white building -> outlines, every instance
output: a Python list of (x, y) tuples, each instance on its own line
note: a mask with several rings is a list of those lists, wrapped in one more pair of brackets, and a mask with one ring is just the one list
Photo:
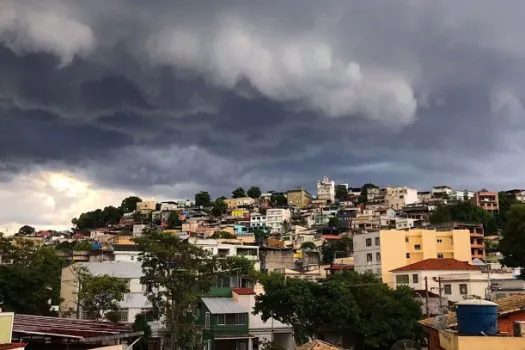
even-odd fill
[(143, 224), (135, 224), (137, 225), (133, 225), (133, 232), (132, 230), (133, 237), (140, 237), (143, 233), (144, 231), (147, 227), (147, 225)]
[(475, 192), (467, 190), (454, 190), (449, 196), (448, 198), (451, 200), (464, 201), (468, 201), (474, 197), (474, 194)]
[(173, 201), (164, 201), (166, 202), (161, 202), (160, 211), (174, 211), (178, 209), (178, 205), (177, 202)]
[(432, 189), (432, 197), (437, 198), (450, 197), (454, 192), (454, 191), (451, 187), (444, 185), (440, 186), (434, 186)]
[(266, 212), (266, 224), (268, 228), (270, 228), (271, 232), (280, 233), (282, 232), (282, 228), (284, 221), (290, 222), (291, 217), (291, 213), (289, 209), (268, 209)]
[(335, 201), (335, 183), (333, 180), (329, 180), (326, 176), (322, 178), (324, 179), (318, 181), (317, 184), (317, 199), (319, 200), (323, 200), (331, 202), (329, 203), (334, 203)]
[(385, 200), (385, 204), (389, 207), (398, 210), (403, 209), (406, 205), (413, 204), (418, 202), (418, 197), (417, 190), (406, 187), (387, 187), (386, 190)]
[(200, 247), (205, 250), (210, 252), (213, 255), (221, 257), (234, 256), (241, 256), (249, 260), (254, 262), (254, 267), (257, 271), (260, 267), (260, 263), (259, 246), (254, 246), (235, 244), (226, 244), (220, 243), (214, 239), (201, 239), (194, 237), (190, 237), (189, 240), (190, 243)]
[(359, 273), (373, 273), (381, 276), (382, 272), (381, 270), (380, 235), (380, 231), (355, 235), (353, 235), (354, 259), (354, 270)]
[(395, 286), (402, 285), (407, 285), (413, 289), (418, 290), (425, 290), (425, 278), (427, 279), (428, 287), (428, 291), (439, 294), (440, 278), (441, 280), (441, 295), (450, 301), (457, 302), (467, 299), (474, 298), (480, 298), (484, 299), (487, 295), (488, 289), (488, 276), (482, 272), (479, 266), (470, 265), (469, 263), (453, 259), (442, 259), (434, 258), (421, 261), (392, 270), (394, 277)]
[(250, 227), (253, 228), (257, 228), (261, 229), (266, 227), (266, 215), (263, 215), (259, 213), (251, 213), (250, 216)]
[[(126, 280), (130, 291), (125, 295), (124, 300), (120, 302), (119, 317), (120, 322), (130, 323), (134, 322), (135, 316), (140, 313), (147, 313), (151, 308), (151, 304), (144, 295), (147, 287), (140, 283), (140, 278), (142, 274), (141, 264), (137, 262), (132, 262), (115, 261), (111, 262), (99, 262), (77, 263), (64, 268), (61, 277), (61, 295), (62, 301), (60, 305), (60, 312), (62, 316), (68, 315), (75, 318), (77, 304), (76, 297), (78, 290), (78, 280), (75, 268), (79, 266), (85, 267), (92, 275), (97, 276), (106, 274), (115, 277)], [(89, 316), (81, 310), (80, 314), (82, 319)]]
[(405, 218), (397, 217), (395, 220), (395, 226), (396, 230), (401, 230), (413, 228), (415, 227), (415, 223), (419, 220), (411, 218)]
[[(295, 344), (293, 336), (293, 328), (272, 318), (268, 319), (265, 323), (259, 314), (254, 315), (251, 311), (249, 314), (249, 333), (258, 339), (258, 343), (261, 344), (266, 341), (270, 342), (272, 341), (284, 349), (289, 350), (295, 349)], [(232, 298), (235, 302), (244, 306), (249, 310), (253, 310), (255, 303), (255, 295), (263, 293), (262, 286), (256, 285), (256, 291), (246, 288), (232, 288)]]

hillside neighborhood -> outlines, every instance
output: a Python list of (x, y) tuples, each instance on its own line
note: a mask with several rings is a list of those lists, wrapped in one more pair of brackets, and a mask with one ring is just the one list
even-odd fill
[[(510, 251), (503, 235), (513, 221), (524, 217), (525, 190), (511, 190), (504, 192), (457, 190), (447, 186), (436, 186), (426, 193), (407, 187), (380, 187), (370, 183), (356, 189), (324, 177), (317, 182), (314, 196), (302, 187), (281, 192), (263, 192), (257, 187), (235, 189), (230, 198), (220, 197), (212, 200), (207, 192), (198, 192), (193, 199), (159, 202), (132, 197), (125, 198), (119, 207), (110, 206), (81, 214), (72, 221), (72, 231), (39, 231), (29, 226), (23, 226), (15, 236), (2, 238), (4, 247), (9, 244), (12, 250), (0, 249), (0, 275), (26, 259), (27, 250), (50, 248), (60, 263), (48, 309), (28, 314), (10, 292), (0, 285), (0, 300), (5, 311), (15, 311), (13, 335), (20, 343), (33, 343), (35, 331), (56, 344), (70, 343), (69, 335), (84, 327), (99, 327), (109, 321), (120, 327), (118, 341), (130, 339), (137, 321), (142, 319), (150, 334), (139, 344), (150, 349), (163, 349), (170, 338), (170, 304), (160, 302), (158, 298), (174, 298), (193, 282), (177, 289), (166, 282), (171, 275), (159, 275), (161, 271), (181, 271), (172, 281), (188, 278), (188, 271), (195, 269), (200, 276), (204, 275), (203, 259), (217, 261), (210, 284), (194, 295), (198, 303), (188, 302), (188, 312), (178, 314), (197, 334), (204, 349), (295, 349), (297, 345), (310, 342), (313, 350), (324, 344), (328, 348), (384, 348), (402, 340), (412, 341), (429, 349), (442, 349), (439, 333), (444, 331), (431, 320), (451, 315), (465, 302), (485, 300), (500, 306), (499, 332), (519, 336), (518, 331), (500, 317), (525, 322), (525, 281), (521, 280), (520, 258), (505, 260), (504, 254)], [(415, 330), (371, 341), (370, 335), (360, 340), (359, 332), (349, 337), (348, 329), (353, 322), (367, 322), (365, 310), (359, 311), (362, 288), (345, 297), (330, 298), (330, 283), (348, 287), (369, 285), (395, 301), (406, 300), (400, 307), (406, 307), (405, 328)], [(340, 326), (318, 309), (302, 315), (281, 309), (284, 301), (301, 308), (311, 302), (348, 311), (341, 320), (356, 312), (366, 319), (358, 321), (351, 317)], [(95, 303), (98, 289), (112, 290), (105, 307)], [(60, 335), (48, 333), (47, 328), (62, 328)], [(502, 308), (509, 303), (516, 303), (514, 312)], [(77, 320), (67, 326), (60, 324), (62, 319)], [(424, 329), (426, 336), (418, 337), (415, 328)], [(318, 296), (308, 302), (308, 292)], [(389, 309), (378, 300), (377, 308)], [(162, 293), (163, 287), (174, 294)], [(183, 263), (179, 257), (189, 255)]]

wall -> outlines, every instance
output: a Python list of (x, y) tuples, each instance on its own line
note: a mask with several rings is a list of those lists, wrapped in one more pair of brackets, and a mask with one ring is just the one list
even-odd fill
[(293, 251), (288, 249), (278, 250), (273, 250), (269, 249), (267, 250), (263, 250), (265, 257), (265, 268), (270, 272), (271, 272), (278, 268), (282, 268), (293, 269), (295, 266), (293, 255)]
[(525, 349), (525, 338), (519, 337), (497, 337), (475, 336), (459, 336), (455, 333), (446, 331), (441, 331), (439, 334), (440, 346), (446, 350), (470, 350), (474, 349), (493, 350), (521, 350)]
[[(59, 311), (61, 317), (65, 317), (65, 313), (66, 313), (70, 310), (76, 310), (76, 296), (78, 289), (78, 280), (73, 272), (72, 267), (74, 265), (71, 265), (62, 269), (61, 278), (61, 286), (60, 293), (61, 301)], [(75, 314), (70, 316), (75, 317)]]
[(14, 313), (10, 313), (6, 312), (4, 313), (0, 312), (0, 344), (4, 344), (11, 343), (11, 339), (13, 324)]
[[(505, 315), (500, 315), (498, 318), (498, 328), (499, 332), (503, 332), (511, 334), (509, 335), (514, 335), (513, 326), (513, 322), (516, 321), (525, 321), (525, 310), (515, 312)], [(525, 342), (525, 338), (521, 338), (524, 339)], [(525, 350), (525, 345), (524, 348)]]
[[(358, 234), (353, 236), (354, 260), (354, 265), (355, 271), (360, 273), (364, 273), (371, 270), (371, 272), (376, 273), (380, 272), (382, 268), (382, 261), (376, 261), (376, 253), (380, 253), (380, 246), (375, 245), (375, 239), (380, 236), (380, 232), (374, 232), (372, 233)], [(372, 254), (373, 261), (370, 263), (368, 263), (366, 258), (367, 254)], [(366, 246), (366, 240), (370, 238), (372, 242), (372, 246)]]

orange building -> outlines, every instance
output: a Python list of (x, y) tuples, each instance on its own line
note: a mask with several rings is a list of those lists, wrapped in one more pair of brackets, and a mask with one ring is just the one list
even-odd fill
[(499, 198), (497, 192), (480, 191), (476, 192), (471, 200), (472, 203), (477, 206), (492, 214), (499, 214)]

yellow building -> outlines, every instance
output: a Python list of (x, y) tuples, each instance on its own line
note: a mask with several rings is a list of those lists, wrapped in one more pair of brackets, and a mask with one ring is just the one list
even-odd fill
[(238, 217), (243, 217), (247, 215), (249, 215), (249, 211), (244, 209), (235, 209), (231, 211), (231, 216)]
[(147, 214), (148, 213), (156, 210), (156, 201), (145, 201), (141, 202), (137, 202), (136, 207), (136, 211), (137, 211), (143, 214)]
[(493, 350), (521, 350), (525, 349), (525, 338), (523, 337), (486, 336), (481, 335), (479, 336), (463, 336), (454, 331), (447, 330), (439, 331), (439, 339), (441, 348), (445, 350), (470, 350), (474, 349)]
[(306, 190), (302, 189), (296, 189), (298, 190), (293, 190), (286, 192), (288, 204), (291, 206), (302, 209), (308, 207), (312, 202), (312, 197)]
[(240, 198), (235, 198), (225, 199), (224, 201), (228, 208), (229, 209), (236, 209), (240, 207), (245, 207), (254, 205), (256, 201), (255, 199), (248, 197), (242, 197)]
[(391, 270), (430, 258), (452, 258), (462, 261), (471, 262), (470, 234), (468, 230), (459, 230), (441, 231), (422, 229), (413, 229), (411, 230), (385, 230), (355, 235), (353, 238), (355, 271), (362, 273), (368, 272), (381, 275), (383, 281), (391, 286), (394, 286)]
[(1, 312), (1, 308), (0, 311), (0, 344), (6, 344), (11, 343), (11, 339), (13, 327), (14, 317), (14, 313), (8, 312)]

